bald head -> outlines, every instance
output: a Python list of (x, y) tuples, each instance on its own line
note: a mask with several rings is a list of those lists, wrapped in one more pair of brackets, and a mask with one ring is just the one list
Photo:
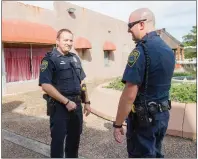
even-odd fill
[(132, 22), (140, 20), (147, 19), (147, 23), (151, 24), (154, 28), (155, 24), (155, 17), (152, 11), (147, 8), (141, 8), (139, 9), (138, 9), (134, 11), (130, 14), (129, 21)]
[(129, 18), (129, 22), (128, 26), (129, 26), (128, 30), (132, 35), (133, 40), (136, 41), (141, 40), (146, 34), (155, 30), (155, 18), (153, 12), (147, 8), (141, 8), (136, 10), (131, 13)]

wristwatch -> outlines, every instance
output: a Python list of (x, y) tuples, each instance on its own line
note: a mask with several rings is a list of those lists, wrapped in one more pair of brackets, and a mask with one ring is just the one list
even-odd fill
[(88, 102), (85, 102), (85, 104), (91, 104), (89, 100)]
[(122, 125), (116, 125), (114, 120), (113, 125), (113, 127), (116, 128), (122, 128)]

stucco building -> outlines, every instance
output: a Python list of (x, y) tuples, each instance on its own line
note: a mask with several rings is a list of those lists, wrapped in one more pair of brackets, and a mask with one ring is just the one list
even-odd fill
[(2, 1), (2, 69), (3, 95), (35, 89), (38, 85), (39, 67), (41, 60), (46, 52), (51, 50), (55, 45), (56, 32), (60, 29), (67, 28), (71, 30), (74, 34), (74, 45), (71, 51), (79, 55), (84, 69), (87, 75), (87, 82), (92, 83), (98, 80), (106, 79), (114, 77), (121, 76), (126, 65), (128, 55), (135, 46), (134, 42), (131, 40), (131, 36), (127, 31), (127, 23), (78, 6), (66, 2), (56, 1), (54, 3), (54, 9), (50, 10), (21, 3), (12, 1)]

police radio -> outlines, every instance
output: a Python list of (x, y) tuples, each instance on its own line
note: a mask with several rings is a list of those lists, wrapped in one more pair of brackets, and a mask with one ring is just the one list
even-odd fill
[(138, 125), (141, 127), (148, 127), (152, 125), (153, 121), (152, 117), (150, 116), (149, 111), (147, 105), (146, 99), (148, 83), (148, 75), (150, 63), (150, 57), (149, 57), (145, 43), (146, 42), (142, 40), (141, 44), (143, 47), (145, 58), (146, 64), (145, 68), (145, 72), (144, 81), (145, 79), (144, 85), (144, 89), (143, 96), (144, 100), (141, 99), (141, 100), (140, 104), (136, 105), (135, 106), (135, 111), (137, 115)]

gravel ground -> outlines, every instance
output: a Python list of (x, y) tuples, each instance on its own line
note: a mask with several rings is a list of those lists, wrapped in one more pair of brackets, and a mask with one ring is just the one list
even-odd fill
[[(16, 133), (35, 140), (48, 144), (50, 144), (49, 121), (45, 114), (45, 101), (41, 97), (41, 93), (37, 91), (24, 94), (3, 98), (2, 113), (2, 128)], [(114, 140), (112, 134), (112, 126), (111, 122), (106, 121), (93, 115), (84, 118), (84, 122), (83, 133), (81, 139), (79, 154), (81, 156), (89, 158), (127, 158), (126, 145), (125, 139), (122, 144), (117, 144)], [(166, 136), (164, 141), (163, 148), (164, 153), (166, 158), (196, 158), (196, 142), (176, 137)], [(4, 157), (10, 157), (15, 154), (4, 152)], [(4, 144), (8, 146), (9, 142), (1, 142)], [(6, 151), (6, 150), (2, 148), (2, 151)], [(40, 118), (44, 116), (46, 118)]]
[(2, 156), (0, 157), (5, 158), (46, 158), (46, 157), (40, 154), (36, 153), (21, 146), (15, 144), (6, 140), (2, 140), (1, 144), (2, 146), (1, 145), (2, 150), (1, 148)]

